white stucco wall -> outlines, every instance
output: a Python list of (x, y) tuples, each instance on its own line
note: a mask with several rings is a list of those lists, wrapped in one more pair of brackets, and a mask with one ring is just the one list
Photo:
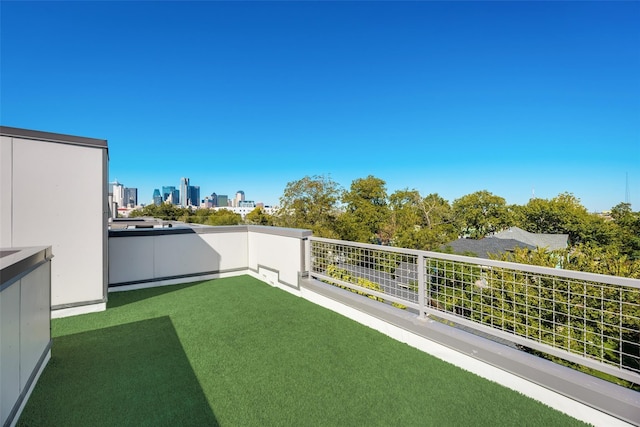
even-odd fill
[(181, 276), (195, 276), (202, 273), (247, 270), (247, 239), (246, 232), (237, 232), (204, 234), (196, 233), (183, 234), (141, 235), (132, 235), (128, 238), (124, 231), (120, 236), (109, 238), (110, 261), (109, 266), (109, 283), (113, 285), (128, 282), (151, 281)]
[(103, 146), (78, 143), (83, 138), (8, 128), (4, 128), (0, 143), (0, 216), (0, 247), (52, 246), (55, 257), (52, 261), (51, 282), (52, 290), (51, 303), (53, 307), (89, 304), (104, 300), (106, 293), (107, 234), (106, 185), (107, 152), (106, 141), (101, 141)]
[[(249, 244), (248, 265), (251, 270), (264, 274), (268, 278), (282, 282), (290, 286), (297, 287), (298, 275), (302, 268), (303, 246), (301, 246), (302, 240), (298, 237), (270, 234), (261, 231), (257, 232), (249, 228), (248, 238)], [(262, 272), (262, 269), (272, 270), (273, 274), (277, 272), (277, 278), (268, 272)]]
[(255, 226), (201, 227), (191, 232), (177, 229), (113, 230), (109, 238), (109, 284), (113, 290), (178, 283), (241, 274), (250, 274), (270, 284), (296, 287), (304, 262), (304, 244), (308, 231)]

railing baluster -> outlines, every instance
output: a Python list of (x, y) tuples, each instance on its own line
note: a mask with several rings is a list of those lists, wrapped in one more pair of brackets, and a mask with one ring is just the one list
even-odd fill
[[(468, 327), (569, 361), (591, 367), (636, 383), (640, 382), (640, 371), (638, 364), (640, 348), (631, 337), (634, 325), (640, 324), (637, 314), (640, 306), (637, 296), (640, 286), (640, 280), (446, 254), (310, 237), (308, 250), (310, 254), (307, 266), (313, 277), (395, 305), (418, 311), (418, 317), (424, 319), (430, 312), (436, 317), (460, 326)], [(411, 271), (415, 265), (417, 288)]]
[[(425, 301), (427, 297), (426, 293), (425, 278), (425, 257), (422, 255), (417, 255), (417, 266), (416, 270), (418, 282), (418, 291), (419, 313), (419, 318), (426, 318)], [(430, 276), (430, 273), (427, 274)]]

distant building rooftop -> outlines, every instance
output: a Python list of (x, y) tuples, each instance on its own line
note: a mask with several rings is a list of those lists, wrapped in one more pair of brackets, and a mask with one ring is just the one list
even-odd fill
[(491, 236), (494, 238), (509, 240), (515, 240), (536, 247), (544, 248), (548, 250), (566, 249), (569, 238), (569, 234), (555, 234), (533, 233), (528, 232), (518, 227), (515, 226)]
[(567, 248), (569, 238), (568, 234), (554, 234), (534, 233), (528, 232), (516, 226), (479, 240), (463, 238), (453, 241), (441, 247), (443, 249), (451, 248), (454, 253), (461, 254), (473, 253), (476, 257), (489, 259), (491, 254), (499, 254), (507, 252), (512, 252), (517, 248), (523, 248), (530, 249), (543, 248), (547, 250), (555, 250)]
[(513, 239), (497, 238), (493, 237), (490, 237), (478, 240), (462, 238), (451, 242), (443, 246), (444, 249), (450, 247), (454, 253), (463, 254), (471, 253), (480, 258), (490, 259), (490, 254), (498, 254), (506, 252), (511, 252), (518, 248), (536, 249), (535, 246)]

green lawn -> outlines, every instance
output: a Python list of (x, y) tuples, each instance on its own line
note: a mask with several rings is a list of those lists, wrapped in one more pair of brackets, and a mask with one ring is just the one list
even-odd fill
[(493, 426), (567, 426), (581, 423), (524, 396), (459, 369), (348, 319), (247, 276), (198, 283), (109, 294), (108, 311), (52, 321), (52, 332), (54, 337), (52, 357), (22, 415), (19, 425), (40, 426), (141, 426), (221, 425), (226, 426), (282, 425), (287, 426), (370, 426), (374, 425)]

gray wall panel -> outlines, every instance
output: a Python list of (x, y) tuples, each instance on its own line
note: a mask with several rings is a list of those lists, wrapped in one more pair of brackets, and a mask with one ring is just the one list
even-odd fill
[(0, 426), (4, 424), (20, 394), (20, 338), (19, 334), (20, 330), (20, 288), (19, 283), (17, 283), (0, 292), (0, 359), (3, 363), (0, 363)]
[(92, 147), (52, 143), (13, 138), (13, 188), (12, 221), (13, 237), (12, 246), (28, 246), (51, 245), (55, 256), (52, 265), (52, 306), (104, 299), (104, 242), (105, 228), (103, 212), (103, 160), (104, 150)]

